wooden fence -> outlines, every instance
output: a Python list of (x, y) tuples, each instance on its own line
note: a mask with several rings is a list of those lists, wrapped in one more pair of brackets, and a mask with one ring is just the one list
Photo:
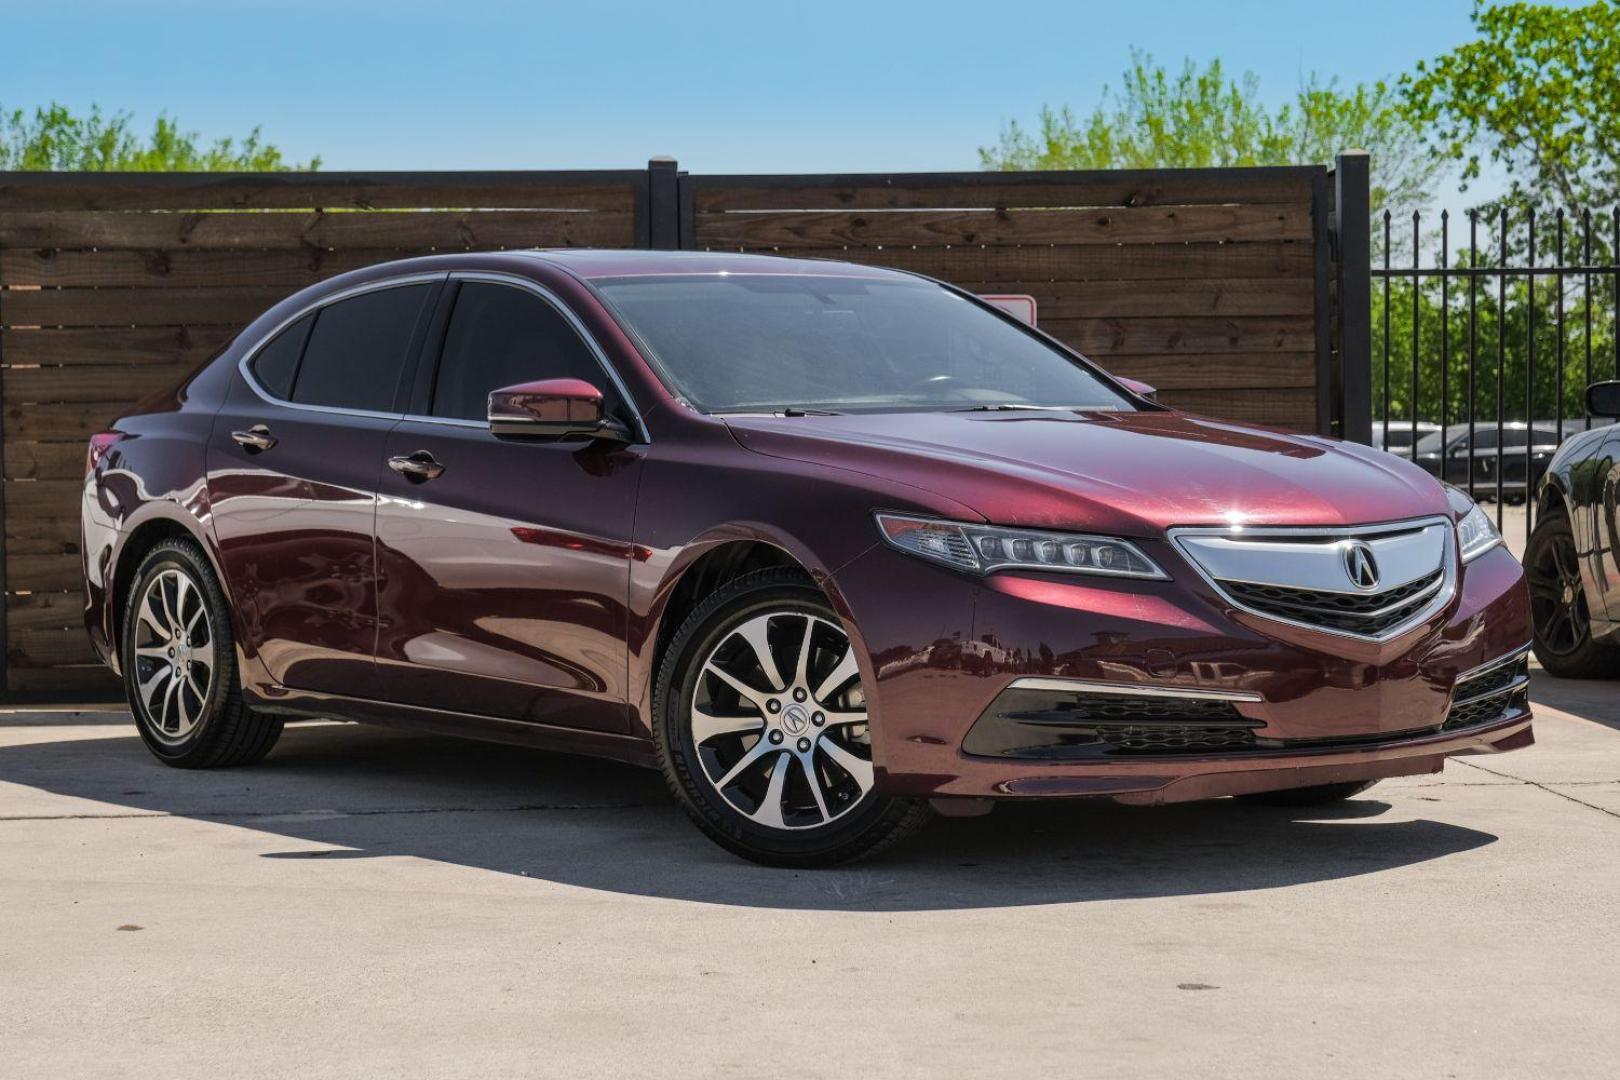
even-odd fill
[(1041, 327), (1116, 372), (1159, 387), (1167, 404), (1213, 415), (1309, 430), (1326, 428), (1327, 319), (1317, 306), (1326, 299), (1319, 282), (1327, 274), (1328, 171), (1321, 168), (1294, 168), (1091, 173), (1006, 173), (777, 177), (682, 177), (683, 241), (693, 247), (829, 257), (915, 270), (981, 292), (1029, 293), (1036, 298)]
[(670, 160), (655, 160), (644, 170), (560, 173), (149, 175), (0, 173), (0, 473), (3, 477), (3, 692), (10, 699), (114, 696), (117, 684), (93, 660), (83, 629), (78, 508), (85, 439), (149, 392), (172, 385), (266, 307), (299, 288), (345, 270), (417, 253), (540, 246), (710, 248), (825, 256), (919, 271), (983, 292), (1028, 292), (1038, 299), (1042, 326), (1119, 373), (1154, 383), (1169, 403), (1205, 413), (1308, 430), (1330, 430), (1337, 422), (1340, 384), (1329, 237), (1333, 175), (1323, 168), (1024, 174), (1000, 173), (757, 177), (681, 175)]

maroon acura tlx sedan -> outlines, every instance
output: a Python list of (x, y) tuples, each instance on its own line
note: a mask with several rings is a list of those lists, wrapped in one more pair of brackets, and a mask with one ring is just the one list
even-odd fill
[(1529, 602), (1520, 568), (1480, 509), (1409, 462), (1357, 445), (1183, 415), (976, 297), (920, 276), (841, 263), (708, 253), (533, 251), (429, 257), (376, 266), (307, 288), (265, 313), (201, 370), (91, 439), (82, 505), (88, 629), (101, 656), (122, 674), (141, 737), (161, 761), (186, 768), (243, 764), (264, 758), (289, 717), (340, 717), (603, 756), (660, 769), (686, 812), (718, 844), (758, 862), (803, 866), (843, 861), (888, 846), (940, 813), (983, 813), (999, 799), (1099, 796), (1146, 805), (1229, 795), (1290, 807), (1350, 798), (1383, 777), (1438, 772), (1447, 756), (1518, 749), (1533, 742), (1526, 691)]

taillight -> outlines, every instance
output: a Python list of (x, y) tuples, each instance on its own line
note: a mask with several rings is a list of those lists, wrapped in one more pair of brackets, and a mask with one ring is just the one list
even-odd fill
[(91, 436), (87, 445), (86, 468), (86, 474), (93, 473), (98, 466), (112, 448), (114, 444), (124, 437), (122, 433), (116, 432), (101, 432)]

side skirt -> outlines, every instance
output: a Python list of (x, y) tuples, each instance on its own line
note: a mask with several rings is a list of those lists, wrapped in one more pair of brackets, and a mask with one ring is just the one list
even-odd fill
[(332, 694), (276, 687), (269, 691), (248, 694), (252, 707), (293, 719), (338, 719), (408, 730), (608, 759), (649, 768), (656, 768), (656, 752), (651, 742), (631, 735), (573, 729), (493, 717)]

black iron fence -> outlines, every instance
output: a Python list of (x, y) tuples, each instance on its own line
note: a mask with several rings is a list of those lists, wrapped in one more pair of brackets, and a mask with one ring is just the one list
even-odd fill
[(1620, 265), (1620, 209), (1604, 213), (1468, 213), (1465, 236), (1453, 229), (1450, 213), (1439, 214), (1437, 231), (1419, 212), (1398, 221), (1388, 210), (1382, 215), (1381, 250), (1372, 269), (1372, 441), (1395, 453), (1411, 457), (1433, 474), (1494, 503), (1499, 527), (1505, 503), (1526, 499), (1526, 535), (1533, 526), (1535, 486), (1557, 446), (1573, 433), (1610, 422), (1587, 413), (1584, 388), (1594, 380), (1620, 378)]

